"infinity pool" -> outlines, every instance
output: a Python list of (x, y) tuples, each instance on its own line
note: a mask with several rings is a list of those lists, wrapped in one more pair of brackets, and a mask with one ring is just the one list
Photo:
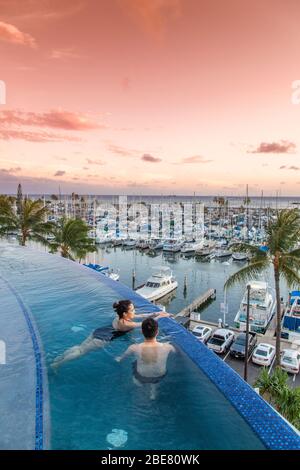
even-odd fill
[[(38, 432), (49, 436), (48, 441), (44, 439), (43, 446), (55, 449), (108, 449), (117, 447), (128, 449), (264, 449), (264, 445), (243, 418), (203, 372), (177, 347), (177, 352), (169, 359), (167, 376), (159, 385), (157, 399), (150, 400), (148, 387), (138, 387), (133, 383), (131, 359), (118, 364), (114, 359), (132, 343), (141, 339), (140, 331), (136, 331), (114, 341), (104, 348), (61, 366), (55, 374), (50, 367), (52, 360), (71, 346), (81, 343), (95, 328), (110, 324), (114, 315), (111, 304), (118, 299), (137, 295), (118, 283), (118, 293), (113, 287), (113, 283), (103, 282), (100, 274), (59, 257), (20, 247), (2, 245), (0, 260), (1, 289), (3, 314), (0, 318), (0, 337), (7, 342), (7, 365), (0, 365), (0, 385), (4, 385), (0, 398), (0, 407), (10, 411), (0, 415), (0, 448), (16, 447), (21, 448), (31, 447), (30, 433), (37, 432), (37, 417), (43, 415)], [(27, 311), (32, 327), (36, 332), (37, 350), (32, 354), (28, 340), (33, 335), (23, 317)], [(25, 379), (29, 399), (25, 402), (12, 388), (21, 390)], [(18, 426), (24, 426), (26, 436), (17, 441), (13, 434)], [(146, 313), (152, 307), (140, 298), (137, 311)], [(43, 388), (42, 396), (39, 388), (39, 409), (36, 400), (36, 384)], [(161, 331), (160, 338), (164, 341), (171, 340)], [(25, 375), (20, 372), (21, 364), (26, 364)], [(36, 366), (39, 352), (41, 356), (40, 369)]]

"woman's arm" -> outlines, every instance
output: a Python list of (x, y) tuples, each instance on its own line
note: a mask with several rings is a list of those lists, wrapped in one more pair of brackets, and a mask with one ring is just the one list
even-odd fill
[(123, 325), (129, 328), (137, 328), (142, 326), (142, 322), (137, 322), (124, 320), (123, 323)]
[(173, 315), (171, 314), (166, 312), (160, 311), (161, 312), (157, 312), (146, 314), (141, 314), (135, 315), (135, 318), (151, 318), (168, 317)]

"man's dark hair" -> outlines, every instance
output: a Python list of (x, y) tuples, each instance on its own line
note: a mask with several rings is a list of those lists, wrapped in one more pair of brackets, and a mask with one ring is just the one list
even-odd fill
[(146, 318), (142, 323), (142, 330), (143, 334), (146, 339), (151, 339), (155, 337), (158, 331), (158, 325), (157, 321), (152, 318)]

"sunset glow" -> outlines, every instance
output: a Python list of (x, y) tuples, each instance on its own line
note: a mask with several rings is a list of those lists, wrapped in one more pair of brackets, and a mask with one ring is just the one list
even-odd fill
[(24, 192), (49, 193), (58, 191), (100, 194), (217, 194), (238, 195), (244, 193), (247, 184), (252, 195), (259, 195), (262, 189), (266, 195), (298, 195), (300, 187), (300, 106), (292, 103), (292, 83), (299, 78), (300, 3), (296, 0), (256, 0), (250, 1), (180, 0), (0, 0), (0, 80), (6, 84), (6, 104), (0, 104), (0, 178), (1, 192), (15, 193), (18, 182), (22, 183)]

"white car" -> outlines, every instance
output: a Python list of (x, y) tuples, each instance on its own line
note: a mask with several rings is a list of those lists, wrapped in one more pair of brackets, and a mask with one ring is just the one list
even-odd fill
[(253, 363), (264, 366), (268, 366), (271, 365), (275, 355), (275, 347), (272, 345), (265, 343), (259, 343), (254, 350), (252, 357), (252, 359)]
[(198, 325), (194, 327), (192, 331), (193, 335), (197, 337), (201, 342), (206, 343), (211, 336), (212, 334), (212, 328), (204, 326)]
[(299, 374), (300, 364), (300, 352), (296, 350), (290, 349), (285, 349), (282, 351), (281, 362), (281, 367), (288, 372), (295, 374)]
[(221, 354), (227, 351), (233, 342), (235, 338), (234, 332), (228, 329), (217, 329), (210, 338), (207, 343), (208, 348), (216, 352), (216, 353)]

